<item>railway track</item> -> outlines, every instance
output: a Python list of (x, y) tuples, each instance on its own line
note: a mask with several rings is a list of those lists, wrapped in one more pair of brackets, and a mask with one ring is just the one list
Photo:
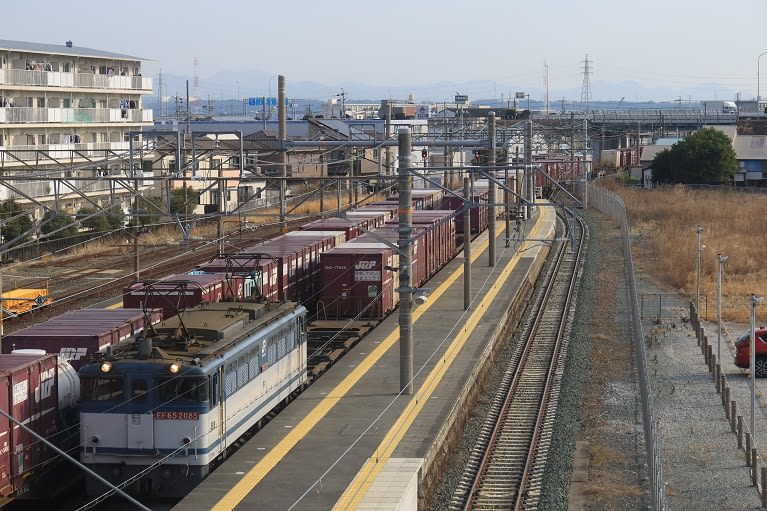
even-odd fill
[(559, 242), (558, 252), (536, 304), (537, 312), (528, 326), (524, 339), (509, 365), (450, 504), (450, 510), (478, 510), (503, 509), (524, 510), (537, 508), (554, 419), (564, 358), (565, 335), (577, 280), (584, 229), (580, 223), (577, 227), (577, 249), (573, 251), (569, 242)]
[[(85, 255), (70, 255), (52, 256), (43, 261), (26, 264), (25, 273), (36, 274), (39, 278), (20, 277), (25, 287), (48, 287), (49, 295), (55, 300), (51, 304), (34, 309), (30, 314), (3, 320), (4, 333), (8, 334), (35, 323), (47, 320), (71, 310), (90, 306), (103, 300), (121, 295), (125, 287), (136, 281), (133, 271), (135, 257), (131, 246), (121, 250), (111, 250)], [(192, 270), (195, 266), (208, 261), (218, 254), (218, 245), (213, 241), (190, 240), (188, 248), (181, 245), (159, 245), (150, 250), (144, 247), (140, 253), (141, 280), (149, 280)], [(281, 234), (279, 223), (259, 227), (255, 234), (251, 231), (239, 239), (237, 234), (230, 236), (232, 243), (250, 245)], [(309, 217), (288, 221), (288, 229), (316, 218)], [(17, 274), (6, 273), (6, 281), (20, 278)], [(39, 277), (42, 272), (47, 276)]]

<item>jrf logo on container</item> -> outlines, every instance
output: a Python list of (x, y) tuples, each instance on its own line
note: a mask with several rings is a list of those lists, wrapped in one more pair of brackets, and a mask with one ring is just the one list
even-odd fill
[(373, 260), (361, 260), (363, 261), (358, 261), (355, 265), (355, 269), (362, 270), (369, 270), (375, 268), (377, 263)]

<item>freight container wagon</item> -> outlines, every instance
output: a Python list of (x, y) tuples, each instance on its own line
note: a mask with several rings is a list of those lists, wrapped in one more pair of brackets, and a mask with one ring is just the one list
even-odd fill
[[(411, 235), (412, 254), (411, 267), (411, 284), (416, 287), (422, 285), (428, 278), (428, 269), (432, 264), (429, 260), (429, 254), (427, 248), (427, 242), (425, 228), (417, 226), (413, 226), (413, 231)], [(364, 234), (350, 243), (382, 243), (382, 239), (395, 246), (398, 245), (399, 234), (396, 228), (398, 223), (388, 223), (383, 228), (377, 229), (369, 233)], [(399, 299), (397, 295), (395, 302)]]
[(367, 225), (366, 229), (369, 230), (382, 226), (386, 222), (391, 219), (391, 212), (384, 210), (359, 209), (355, 210), (352, 210), (345, 213), (346, 218), (354, 221), (365, 220)]
[(47, 288), (17, 288), (3, 292), (0, 301), (3, 318), (10, 318), (23, 315), (35, 309), (54, 302), (49, 296)]
[[(411, 189), (411, 195), (412, 207), (416, 210), (423, 210), (439, 208), (442, 203), (444, 196), (444, 191), (437, 189)], [(398, 203), (399, 199), (399, 194), (395, 194), (387, 198), (385, 202), (391, 202)]]
[(162, 309), (164, 319), (176, 314), (180, 311), (193, 307), (202, 303), (213, 303), (218, 302), (225, 298), (230, 299), (243, 299), (245, 290), (244, 276), (238, 275), (212, 274), (178, 274), (168, 276), (153, 282), (137, 282), (128, 287), (123, 294), (123, 308), (152, 309), (157, 308)]
[[(488, 202), (488, 190), (475, 190), (473, 197), (474, 206), (470, 209), (469, 214), (472, 235), (478, 234), (486, 229), (489, 221)], [(463, 209), (464, 205), (464, 199), (451, 195), (444, 198), (442, 205), (440, 209), (455, 210), (456, 226), (457, 235), (462, 239), (464, 230), (464, 213)]]
[[(424, 237), (427, 266), (426, 275), (427, 279), (435, 274), (457, 254), (455, 212), (451, 210), (435, 210), (425, 211), (414, 211), (411, 216), (412, 227), (423, 227), (423, 231), (415, 234)], [(386, 224), (394, 227), (399, 225), (395, 219)]]
[(331, 217), (314, 221), (300, 227), (299, 230), (306, 231), (343, 231), (345, 234), (346, 241), (353, 239), (360, 235), (364, 231), (360, 227), (359, 223), (352, 220), (339, 217)]
[(2, 341), (2, 353), (7, 354), (20, 349), (38, 349), (50, 353), (58, 354), (61, 360), (69, 362), (75, 370), (79, 370), (94, 354), (129, 337), (138, 333), (149, 323), (154, 324), (162, 320), (162, 311), (158, 309), (149, 309), (145, 311), (140, 309), (81, 309), (72, 311), (44, 322), (20, 330), (5, 336)]
[(381, 211), (389, 213), (389, 220), (397, 217), (399, 213), (399, 204), (394, 202), (382, 202), (378, 202), (368, 203), (363, 206), (359, 207), (356, 211)]
[(240, 275), (245, 277), (246, 290), (251, 292), (246, 297), (257, 297), (272, 301), (279, 301), (283, 299), (283, 291), (279, 284), (278, 271), (280, 266), (274, 256), (246, 250), (235, 254), (228, 254), (215, 258), (208, 262), (198, 266), (196, 272), (231, 275)]
[(58, 362), (56, 355), (36, 351), (32, 353), (0, 355), (0, 406), (13, 420), (0, 416), (0, 495), (5, 497), (38, 499), (50, 498), (79, 480), (78, 470), (63, 466), (64, 460), (26, 429), (31, 430), (64, 450), (70, 450), (78, 445), (77, 418), (74, 405), (79, 396), (79, 383), (75, 370), (65, 362)]
[(398, 284), (398, 273), (385, 267), (396, 268), (399, 263), (399, 256), (384, 243), (355, 243), (347, 242), (321, 255), (322, 273), (322, 295), (317, 307), (317, 318), (322, 319), (355, 318), (380, 320), (391, 312), (396, 306), (398, 298), (396, 291)]

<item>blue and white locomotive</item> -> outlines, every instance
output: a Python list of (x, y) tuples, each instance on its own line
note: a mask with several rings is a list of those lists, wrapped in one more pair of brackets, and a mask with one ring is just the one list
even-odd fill
[[(114, 484), (124, 483), (127, 490), (139, 495), (173, 497), (184, 496), (207, 475), (216, 462), (226, 456), (227, 450), (274, 408), (288, 401), (294, 392), (307, 385), (307, 345), (306, 308), (291, 302), (219, 302), (195, 307), (148, 328), (142, 333), (104, 353), (102, 357), (80, 369), (81, 391), (80, 413), (81, 461)], [(99, 495), (108, 488), (88, 477), (88, 494)]]

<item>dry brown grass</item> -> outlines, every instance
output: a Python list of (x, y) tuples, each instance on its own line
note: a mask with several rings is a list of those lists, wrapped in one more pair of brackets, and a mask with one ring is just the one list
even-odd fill
[[(245, 215), (224, 222), (224, 228), (227, 233), (237, 230), (242, 226), (242, 221), (246, 219), (250, 226), (257, 226), (279, 222), (279, 207), (259, 209), (257, 214)], [(160, 246), (179, 242), (183, 239), (176, 224), (169, 224), (165, 226), (155, 227), (141, 236), (141, 246)], [(99, 239), (74, 247), (67, 251), (67, 256), (77, 256), (102, 253), (114, 249), (115, 239)], [(294, 208), (290, 202), (287, 206), (288, 218), (305, 215), (315, 215), (321, 211), (319, 199), (312, 199), (303, 202)], [(190, 235), (210, 239), (216, 236), (217, 228), (214, 224), (209, 224), (198, 223)], [(322, 210), (326, 212), (336, 211), (338, 205), (336, 193), (326, 195), (322, 204)], [(126, 250), (132, 250), (132, 238), (127, 232), (125, 238), (118, 243), (126, 242)], [(342, 193), (341, 198), (341, 207), (345, 209), (349, 205), (348, 193)], [(363, 202), (374, 202), (384, 200), (386, 194), (379, 194)]]
[[(644, 242), (635, 243), (634, 256), (642, 259), (664, 283), (694, 299), (696, 292), (697, 270), (697, 225), (703, 226), (705, 230), (701, 236), (701, 244), (706, 246), (701, 253), (701, 311), (705, 313), (703, 304), (706, 300), (709, 319), (716, 319), (717, 277), (717, 254), (727, 255), (728, 259), (722, 268), (722, 319), (743, 322), (750, 321), (752, 293), (761, 296), (767, 295), (767, 268), (764, 263), (767, 253), (767, 195), (738, 193), (725, 190), (691, 190), (681, 186), (666, 187), (649, 190), (629, 189), (614, 185), (610, 187), (624, 199), (633, 235)], [(767, 313), (767, 305), (757, 307), (757, 318)]]

